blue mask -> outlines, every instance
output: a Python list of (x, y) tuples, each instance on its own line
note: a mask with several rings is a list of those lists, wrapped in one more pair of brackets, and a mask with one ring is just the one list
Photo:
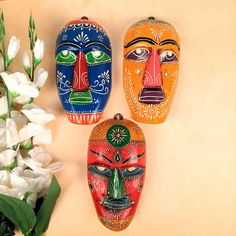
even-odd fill
[(62, 29), (58, 36), (56, 46), (56, 77), (58, 92), (64, 109), (70, 121), (76, 124), (91, 124), (99, 121), (109, 98), (111, 90), (111, 79), (112, 74), (111, 65), (111, 48), (110, 41), (106, 33), (101, 26), (94, 22), (90, 21), (85, 17), (81, 18), (83, 19), (70, 22)]

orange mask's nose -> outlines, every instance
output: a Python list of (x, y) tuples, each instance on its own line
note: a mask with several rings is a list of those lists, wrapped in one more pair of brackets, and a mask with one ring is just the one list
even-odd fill
[(159, 54), (157, 49), (152, 49), (150, 53), (150, 55), (146, 64), (143, 81), (142, 80), (143, 86), (142, 90), (139, 96), (139, 101), (143, 103), (150, 104), (158, 104), (164, 101), (165, 100), (165, 96), (164, 92), (162, 88), (161, 69)]
[(159, 54), (157, 49), (152, 49), (146, 65), (143, 82), (143, 86), (147, 88), (161, 87), (162, 85), (161, 76), (160, 63)]
[(77, 54), (77, 59), (74, 68), (73, 84), (72, 87), (74, 91), (85, 91), (89, 90), (89, 89), (88, 70), (87, 65), (86, 59), (84, 54), (81, 52), (79, 52), (78, 56)]

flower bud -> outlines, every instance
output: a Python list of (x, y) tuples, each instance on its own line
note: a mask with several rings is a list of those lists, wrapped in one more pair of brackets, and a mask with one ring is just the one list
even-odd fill
[(8, 65), (12, 63), (13, 60), (18, 52), (20, 48), (20, 40), (18, 39), (14, 36), (12, 36), (10, 40), (7, 53), (8, 57)]
[(0, 119), (5, 119), (6, 117), (6, 115), (8, 111), (7, 97), (6, 96), (2, 96), (0, 99)]
[(35, 45), (34, 50), (33, 48), (34, 52), (34, 60), (36, 61), (34, 61), (37, 66), (41, 61), (43, 57), (44, 51), (44, 42), (42, 40), (38, 39), (37, 38)]
[(40, 69), (39, 69), (36, 77), (34, 82), (39, 89), (41, 89), (44, 85), (46, 81), (48, 76), (48, 72), (42, 68)]
[(26, 51), (23, 55), (22, 59), (23, 59), (24, 70), (25, 70), (27, 74), (30, 74), (31, 70), (31, 67), (30, 60), (29, 56), (27, 52)]

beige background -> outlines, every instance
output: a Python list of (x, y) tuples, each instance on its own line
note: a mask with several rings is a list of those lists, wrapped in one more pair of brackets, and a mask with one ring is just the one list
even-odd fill
[[(47, 236), (87, 236), (98, 235), (108, 236), (113, 235), (132, 236), (236, 236), (236, 121), (236, 16), (236, 0), (144, 0), (135, 1), (93, 0), (39, 0), (35, 1), (25, 0), (7, 0), (0, 3), (0, 7), (4, 10), (8, 37), (14, 34), (22, 40), (22, 46), (21, 53), (28, 49), (27, 28), (29, 16), (31, 9), (37, 25), (38, 37), (46, 41), (46, 55), (42, 66), (49, 71), (49, 79), (37, 103), (46, 108), (52, 109), (58, 119), (50, 124), (54, 134), (54, 142), (46, 148), (54, 157), (68, 163), (67, 169), (57, 175), (62, 187), (62, 194), (53, 215)], [(174, 102), (168, 120), (162, 125), (148, 125), (140, 124), (146, 136), (147, 144), (147, 170), (146, 183), (140, 204), (135, 218), (130, 226), (123, 232), (115, 233), (105, 228), (97, 218), (87, 185), (86, 170), (87, 141), (93, 126), (77, 126), (69, 123), (63, 113), (60, 104), (55, 85), (55, 73), (54, 52), (56, 36), (62, 26), (70, 20), (79, 18), (85, 14), (91, 19), (97, 21), (106, 29), (110, 36), (113, 48), (113, 90), (103, 118), (111, 118), (115, 112), (122, 112), (126, 119), (130, 117), (123, 91), (122, 82), (122, 43), (125, 32), (130, 25), (139, 20), (151, 15), (168, 21), (174, 25), (179, 33), (181, 40), (181, 61), (178, 87)], [(21, 68), (21, 59), (19, 55), (11, 69)]]

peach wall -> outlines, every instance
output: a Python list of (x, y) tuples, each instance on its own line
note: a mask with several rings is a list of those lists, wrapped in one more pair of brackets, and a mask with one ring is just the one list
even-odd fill
[[(29, 15), (32, 10), (36, 23), (39, 37), (45, 40), (46, 46), (46, 53), (43, 65), (49, 72), (49, 79), (37, 103), (52, 110), (58, 119), (50, 124), (54, 134), (54, 142), (46, 148), (54, 157), (68, 163), (67, 169), (57, 175), (62, 185), (62, 194), (53, 215), (47, 236), (109, 236), (114, 235), (135, 236), (236, 236), (236, 121), (236, 0), (144, 0), (117, 1), (113, 0), (30, 0), (7, 0), (0, 2), (0, 7), (4, 10), (8, 37), (14, 34), (22, 40), (22, 48), (21, 53), (28, 48), (27, 29)], [(113, 48), (113, 91), (103, 118), (111, 118), (115, 112), (121, 112), (127, 118), (131, 117), (125, 99), (122, 84), (122, 43), (125, 32), (130, 25), (143, 18), (152, 15), (170, 22), (176, 27), (181, 39), (181, 61), (178, 87), (174, 102), (168, 119), (163, 125), (148, 125), (140, 124), (146, 136), (147, 144), (147, 170), (146, 183), (141, 201), (135, 218), (130, 226), (124, 231), (120, 233), (111, 232), (102, 225), (97, 218), (87, 185), (86, 169), (87, 142), (93, 126), (77, 126), (69, 123), (62, 111), (57, 94), (55, 83), (55, 71), (54, 54), (55, 40), (58, 32), (67, 21), (86, 15), (91, 19), (100, 23), (110, 35)], [(12, 71), (21, 65), (20, 55), (12, 67)]]

